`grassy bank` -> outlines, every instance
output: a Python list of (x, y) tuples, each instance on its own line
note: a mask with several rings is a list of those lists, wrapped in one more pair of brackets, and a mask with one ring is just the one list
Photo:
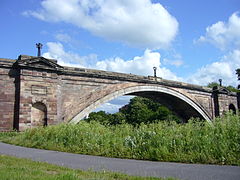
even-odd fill
[(16, 136), (12, 135), (9, 139), (6, 134), (2, 140), (6, 142), (24, 146), (62, 151), (85, 154), (106, 156), (111, 157), (129, 158), (162, 161), (169, 161), (193, 163), (223, 164), (236, 165), (240, 165), (240, 120), (239, 116), (229, 115), (229, 114), (222, 118), (216, 119), (212, 126), (206, 122), (193, 120), (186, 124), (181, 124), (161, 122), (147, 125), (143, 124), (138, 127), (134, 127), (130, 125), (126, 124), (114, 126), (104, 126), (94, 122), (90, 123), (82, 122), (77, 125), (64, 124), (42, 128), (38, 128), (29, 130)]
[(0, 179), (3, 180), (59, 180), (83, 180), (81, 179), (88, 180), (125, 180), (144, 180), (142, 179), (151, 180), (159, 179), (161, 178), (142, 177), (130, 176), (118, 173), (104, 172), (83, 171), (79, 170), (74, 170), (58, 166), (40, 162), (35, 162), (30, 160), (1, 155), (0, 156)]

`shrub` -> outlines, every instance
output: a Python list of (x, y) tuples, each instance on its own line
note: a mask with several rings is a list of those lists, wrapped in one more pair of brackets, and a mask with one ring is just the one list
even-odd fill
[(25, 132), (11, 138), (5, 139), (5, 141), (16, 144), (31, 147), (49, 149), (69, 152), (112, 157), (142, 159), (164, 161), (186, 162), (197, 163), (224, 164), (240, 165), (240, 120), (239, 116), (228, 114), (224, 117), (220, 118), (216, 118), (212, 125), (205, 121), (201, 121), (194, 119), (188, 121), (190, 122), (183, 124), (179, 124), (173, 121), (161, 121), (157, 123), (147, 124), (141, 124), (136, 127), (129, 124), (121, 124), (113, 126), (105, 126), (95, 121), (88, 123), (83, 121), (76, 125), (70, 124), (62, 124), (54, 126), (30, 129)]

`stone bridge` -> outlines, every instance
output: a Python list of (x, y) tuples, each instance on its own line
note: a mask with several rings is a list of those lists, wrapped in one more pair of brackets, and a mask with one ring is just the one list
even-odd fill
[(148, 76), (142, 76), (82, 68), (64, 67), (58, 65), (56, 60), (30, 56), (20, 55), (17, 60), (7, 59), (0, 59), (0, 131), (8, 131), (13, 129), (22, 130), (28, 128), (37, 126), (57, 124), (63, 122), (77, 123), (100, 105), (119, 96), (128, 95), (135, 95), (150, 98), (161, 103), (171, 109), (183, 119), (186, 120), (192, 117), (198, 117), (206, 120), (210, 122), (214, 117), (219, 116), (230, 109), (235, 112), (239, 107), (237, 94), (232, 93), (223, 88), (219, 88), (212, 89), (205, 87), (179, 82), (166, 80), (158, 77)]

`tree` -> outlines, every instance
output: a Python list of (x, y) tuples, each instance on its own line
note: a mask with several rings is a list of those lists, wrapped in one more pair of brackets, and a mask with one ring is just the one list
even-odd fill
[(236, 73), (238, 77), (238, 80), (240, 80), (240, 68), (238, 68), (237, 70), (236, 68)]
[(181, 122), (179, 118), (171, 111), (166, 107), (162, 105), (147, 98), (137, 97), (135, 97), (130, 100), (129, 104), (126, 105), (119, 109), (119, 112), (112, 114), (107, 113), (104, 111), (94, 112), (90, 113), (88, 118), (84, 120), (88, 122), (93, 121), (97, 121), (104, 125), (113, 125), (125, 123), (136, 125), (143, 123), (151, 123), (159, 121), (172, 121)]
[(123, 124), (126, 122), (126, 118), (125, 114), (124, 114), (120, 112), (115, 112), (117, 113), (112, 114), (110, 121), (111, 126), (112, 125)]
[[(239, 92), (239, 90), (234, 87), (230, 85), (228, 86), (221, 86), (223, 87), (230, 91), (235, 92)], [(207, 85), (207, 87), (212, 88), (216, 86), (220, 87), (218, 86), (220, 86), (218, 83), (214, 82), (210, 83)], [(239, 68), (239, 72), (240, 74), (240, 70)], [(239, 78), (240, 78), (240, 75), (239, 77), (238, 79), (240, 80)]]
[(147, 107), (147, 105), (141, 102), (136, 100), (137, 101), (133, 101), (133, 103), (130, 103), (129, 106), (126, 116), (126, 122), (130, 124), (137, 124), (144, 123), (148, 123), (151, 115), (152, 115), (152, 111)]
[(216, 86), (218, 86), (220, 85), (216, 82), (212, 82), (208, 84), (207, 87), (212, 88)]
[(230, 91), (235, 92), (239, 92), (239, 89), (237, 89), (234, 87), (230, 85), (225, 88), (228, 89)]
[(120, 113), (121, 112), (126, 115), (126, 122), (131, 124), (150, 123), (166, 120), (173, 120), (179, 122), (180, 122), (179, 118), (171, 111), (166, 107), (157, 102), (155, 102), (147, 98), (137, 97), (133, 97), (135, 98), (131, 99), (129, 104), (120, 109)]
[[(238, 68), (237, 70), (236, 68), (236, 73), (238, 77), (238, 80), (240, 80), (240, 68)], [(240, 83), (238, 86), (238, 89), (240, 89)]]
[(104, 125), (105, 125), (109, 124), (110, 118), (111, 115), (106, 113), (105, 111), (101, 111), (97, 112), (94, 112), (90, 113), (88, 118), (84, 120), (88, 122), (93, 121), (97, 121)]

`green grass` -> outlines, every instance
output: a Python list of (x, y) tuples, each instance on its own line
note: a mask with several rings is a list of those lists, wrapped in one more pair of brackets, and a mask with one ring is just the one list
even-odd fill
[(114, 126), (104, 126), (96, 122), (88, 123), (82, 122), (77, 125), (66, 124), (32, 129), (18, 135), (9, 133), (11, 137), (7, 138), (7, 135), (2, 135), (2, 140), (9, 143), (23, 146), (55, 150), (76, 153), (124, 158), (163, 161), (168, 161), (192, 163), (222, 164), (235, 165), (240, 165), (240, 120), (239, 116), (228, 114), (224, 117), (215, 119), (213, 126), (204, 121), (191, 120), (186, 124), (181, 124), (162, 122), (147, 125), (142, 124), (138, 127), (134, 127), (130, 125), (126, 124)]
[[(59, 180), (144, 180), (142, 179), (151, 180), (159, 179), (161, 178), (147, 177), (142, 177), (130, 176), (118, 173), (106, 172), (83, 171), (79, 170), (75, 170), (62, 167), (41, 162), (36, 162), (26, 159), (17, 158), (3, 155), (0, 155), (0, 179), (3, 180)], [(171, 179), (173, 178), (168, 178)]]
[(14, 131), (10, 132), (12, 131), (8, 132), (0, 132), (0, 141), (1, 141), (7, 138), (11, 138), (15, 136), (17, 136), (21, 133)]

